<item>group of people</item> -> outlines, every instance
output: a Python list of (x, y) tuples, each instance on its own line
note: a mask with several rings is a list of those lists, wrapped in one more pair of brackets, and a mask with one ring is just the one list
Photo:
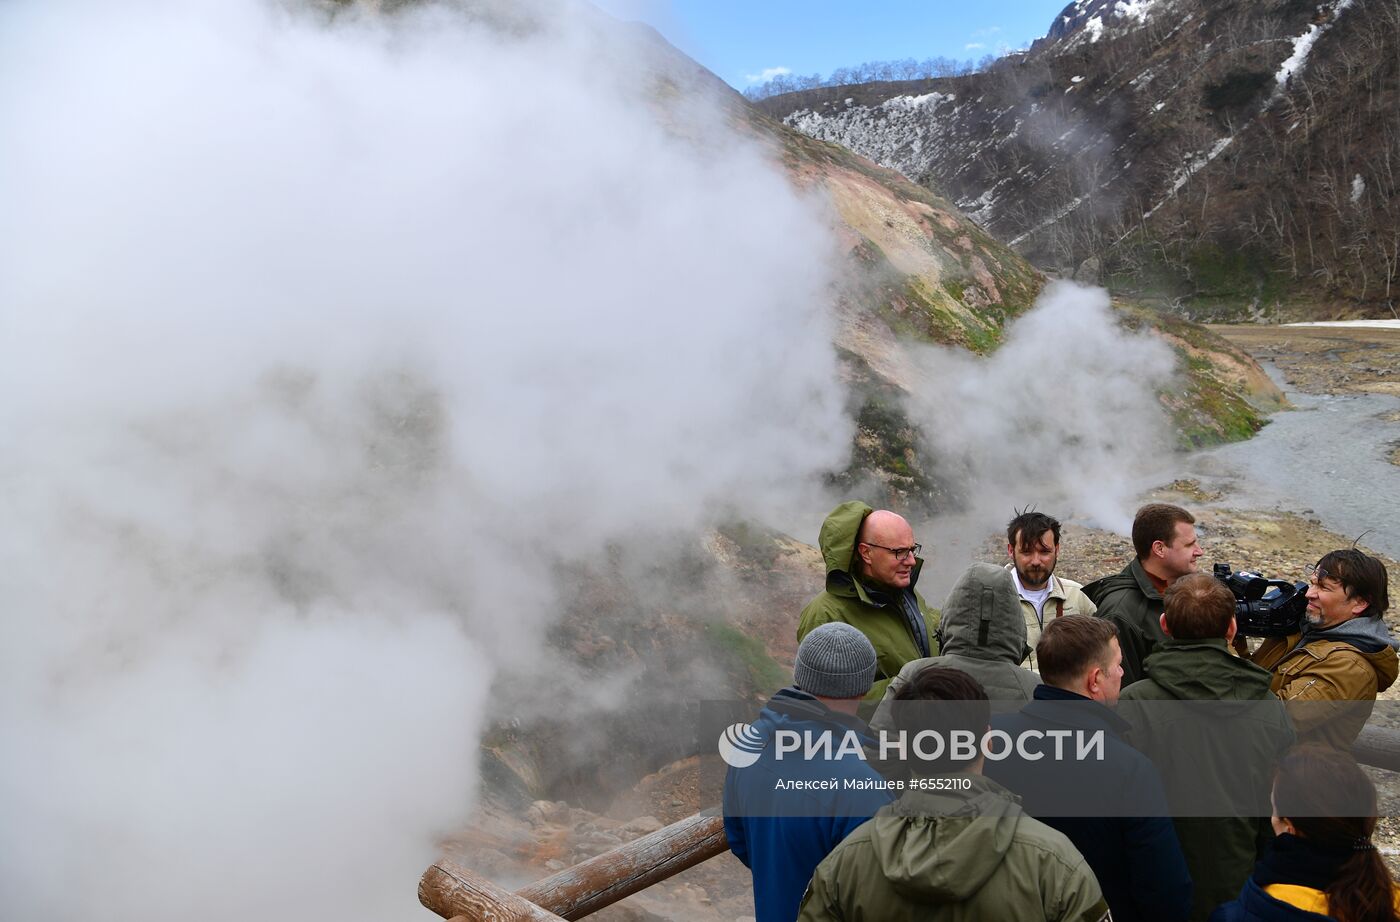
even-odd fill
[[(1007, 564), (971, 564), (936, 613), (915, 589), (923, 562), (909, 522), (892, 512), (849, 501), (832, 510), (819, 533), (827, 586), (801, 612), (793, 685), (778, 692), (750, 727), (764, 747), (753, 764), (729, 769), (724, 792), (725, 829), (733, 852), (753, 871), (757, 922), (880, 919), (1211, 920), (1400, 920), (1400, 897), (1371, 838), (1377, 815), (1375, 788), (1349, 754), (1378, 694), (1395, 682), (1400, 661), (1383, 617), (1390, 599), (1382, 562), (1353, 548), (1330, 552), (1310, 569), (1306, 616), (1296, 633), (1251, 646), (1236, 622), (1236, 599), (1225, 583), (1196, 569), (1202, 553), (1192, 514), (1178, 506), (1156, 503), (1140, 508), (1131, 527), (1135, 557), (1121, 572), (1083, 585), (1056, 574), (1061, 524), (1041, 511), (1020, 512), (1007, 526)], [(1021, 739), (1090, 734), (1103, 741), (1095, 759), (1051, 758), (1015, 747), (990, 760), (984, 748), (889, 764), (877, 735), (927, 732)], [(774, 742), (781, 730), (854, 734), (863, 746), (798, 761)]]

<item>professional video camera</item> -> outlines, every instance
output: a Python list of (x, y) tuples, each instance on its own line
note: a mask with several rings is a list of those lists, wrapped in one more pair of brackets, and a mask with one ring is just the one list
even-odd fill
[(1212, 574), (1228, 587), (1236, 598), (1236, 620), (1238, 633), (1248, 636), (1267, 637), (1284, 636), (1300, 632), (1305, 618), (1307, 582), (1292, 583), (1279, 579), (1268, 579), (1256, 573), (1245, 571), (1234, 573), (1228, 563), (1215, 563)]

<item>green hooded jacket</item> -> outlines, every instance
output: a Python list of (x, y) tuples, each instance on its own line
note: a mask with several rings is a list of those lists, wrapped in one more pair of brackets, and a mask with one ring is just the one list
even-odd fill
[(1083, 587), (1083, 592), (1097, 607), (1097, 616), (1114, 622), (1117, 629), (1122, 653), (1123, 685), (1127, 686), (1143, 678), (1143, 663), (1161, 641), (1166, 639), (1159, 622), (1164, 606), (1163, 599), (1139, 561), (1135, 559), (1119, 573), (1097, 580)]
[[(1146, 678), (1122, 690), (1118, 713), (1132, 724), (1128, 739), (1160, 768), (1174, 823), (1194, 886), (1191, 920), (1206, 920), (1217, 905), (1235, 898), (1251, 873), (1262, 847), (1272, 838), (1267, 797), (1278, 758), (1294, 743), (1295, 733), (1282, 703), (1270, 692), (1270, 673), (1232, 654), (1224, 639), (1163, 640), (1145, 662)], [(1257, 817), (1198, 816), (1190, 804), (1202, 792), (1210, 792), (1214, 803), (1224, 796), (1245, 806), (1254, 797)], [(1203, 702), (1198, 713), (1186, 706), (1158, 706), (1154, 702)]]
[[(826, 565), (826, 589), (803, 608), (797, 632), (798, 642), (818, 626), (832, 622), (845, 622), (859, 629), (871, 642), (877, 653), (877, 669), (874, 684), (865, 699), (870, 710), (880, 701), (889, 682), (906, 663), (925, 656), (898, 604), (875, 599), (871, 590), (854, 577), (853, 563), (860, 526), (873, 509), (864, 503), (852, 501), (840, 504), (827, 516), (820, 530), (819, 544)], [(931, 654), (938, 652), (934, 632), (937, 626), (937, 612), (929, 609), (923, 598), (914, 590), (923, 564), (922, 558), (916, 558), (909, 587), (924, 618), (924, 626)]]
[(1075, 922), (1100, 922), (1110, 917), (1098, 884), (1081, 855), (1063, 834), (1024, 814), (1012, 793), (981, 775), (968, 773), (925, 780), (970, 785), (962, 791), (909, 790), (844, 839), (816, 868), (799, 913), (798, 922), (877, 920), (884, 922), (1006, 920), (1065, 920)]

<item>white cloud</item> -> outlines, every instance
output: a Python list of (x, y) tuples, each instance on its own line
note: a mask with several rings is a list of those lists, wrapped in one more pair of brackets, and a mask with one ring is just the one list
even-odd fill
[(775, 77), (793, 73), (789, 68), (780, 66), (763, 69), (759, 74), (746, 74), (745, 78), (748, 83), (763, 83)]
[(975, 50), (985, 48), (985, 44), (980, 42), (973, 42), (965, 44), (965, 50)]
[(973, 38), (990, 36), (1001, 32), (1002, 28), (999, 26), (993, 26), (977, 30), (972, 33)]

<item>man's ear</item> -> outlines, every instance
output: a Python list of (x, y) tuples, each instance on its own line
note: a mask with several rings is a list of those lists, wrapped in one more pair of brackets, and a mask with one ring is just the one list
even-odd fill
[(1159, 539), (1153, 542), (1150, 551), (1150, 555), (1154, 557), (1164, 557), (1167, 548), (1167, 544)]
[(1237, 620), (1232, 616), (1230, 623), (1228, 627), (1225, 639), (1227, 643), (1231, 643), (1237, 634), (1238, 630)]
[(1358, 596), (1348, 598), (1352, 614), (1355, 616), (1361, 616), (1370, 606), (1369, 602), (1365, 599)]
[(1164, 613), (1159, 616), (1159, 624), (1163, 633), (1168, 637), (1171, 637), (1171, 633), (1167, 625), (1167, 620)]
[(1095, 665), (1086, 673), (1084, 690), (1089, 693), (1086, 697), (1093, 697), (1092, 693), (1098, 689), (1102, 683), (1104, 671), (1101, 666)]
[(1014, 547), (1010, 542), (1006, 546), (1008, 557), (1014, 561)]

